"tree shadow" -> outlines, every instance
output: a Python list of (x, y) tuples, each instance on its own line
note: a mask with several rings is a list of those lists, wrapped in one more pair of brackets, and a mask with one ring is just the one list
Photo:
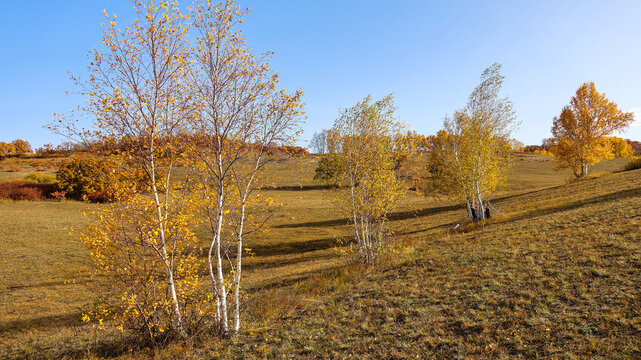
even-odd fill
[(276, 288), (285, 288), (290, 287), (305, 280), (306, 280), (315, 275), (337, 272), (343, 268), (343, 265), (334, 265), (319, 269), (310, 270), (288, 276), (272, 278), (262, 283), (245, 288), (248, 293), (255, 293)]
[(249, 271), (256, 270), (262, 270), (280, 268), (280, 267), (289, 266), (301, 263), (312, 262), (323, 260), (327, 260), (338, 257), (338, 254), (328, 253), (330, 254), (320, 254), (310, 257), (300, 257), (288, 259), (265, 260), (261, 261), (255, 261), (248, 262), (242, 265), (243, 270)]
[(336, 185), (293, 185), (289, 186), (265, 186), (262, 190), (285, 191), (301, 191), (318, 190), (322, 190), (337, 189), (340, 187)]
[(44, 330), (78, 326), (82, 324), (81, 318), (82, 314), (78, 310), (78, 312), (54, 315), (50, 315), (34, 318), (9, 320), (0, 322), (0, 334), (7, 334), (17, 332), (40, 330)]
[[(401, 211), (392, 213), (388, 216), (388, 220), (393, 221), (403, 220), (422, 217), (455, 210), (463, 209), (463, 204), (455, 204), (436, 207), (430, 207), (418, 210)], [(350, 224), (350, 219), (346, 218), (337, 219), (320, 221), (314, 221), (301, 223), (285, 224), (274, 226), (274, 228), (291, 228), (314, 227), (327, 227), (347, 225)]]
[[(588, 198), (572, 202), (546, 208), (529, 211), (516, 216), (494, 222), (490, 224), (500, 224), (519, 221), (526, 220), (572, 210), (580, 208), (584, 206), (615, 201), (633, 197), (641, 197), (641, 188), (637, 188), (633, 189), (628, 189)], [(469, 232), (474, 230), (474, 228), (460, 230), (464, 233)]]
[(352, 239), (349, 237), (333, 237), (331, 238), (324, 238), (301, 242), (284, 242), (272, 244), (248, 246), (257, 257), (299, 254), (321, 250), (324, 250), (338, 246), (339, 242), (351, 243)]

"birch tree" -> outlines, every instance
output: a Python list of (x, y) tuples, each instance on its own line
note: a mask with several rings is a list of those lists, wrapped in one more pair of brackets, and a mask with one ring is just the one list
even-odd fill
[(445, 118), (443, 124), (444, 132), (440, 133), (431, 149), (431, 168), (435, 183), (439, 188), (452, 195), (459, 196), (465, 201), (468, 215), (474, 221), (486, 219), (487, 196), (505, 181), (511, 160), (510, 136), (517, 124), (511, 101), (507, 98), (500, 98), (499, 94), (503, 80), (499, 64), (494, 64), (483, 72), (480, 83), (470, 95), (466, 107)]
[(589, 82), (581, 85), (568, 105), (563, 108), (560, 115), (554, 118), (552, 129), (551, 150), (555, 157), (559, 168), (571, 168), (576, 177), (582, 177), (588, 175), (589, 167), (603, 159), (608, 159), (614, 157), (614, 152), (610, 142), (607, 137), (616, 131), (622, 131), (634, 121), (633, 113), (626, 113), (619, 110), (616, 104), (608, 99), (605, 95), (598, 92), (593, 82)]
[(385, 245), (387, 216), (396, 207), (404, 194), (405, 188), (398, 175), (397, 161), (405, 148), (396, 142), (401, 139), (402, 124), (396, 119), (392, 96), (388, 95), (383, 99), (373, 102), (370, 95), (352, 107), (344, 110), (334, 124), (328, 138), (329, 150), (336, 160), (335, 183), (346, 185), (339, 190), (339, 201), (342, 207), (351, 220), (360, 259), (367, 264), (373, 262), (379, 250)]
[(192, 255), (195, 244), (184, 185), (178, 188), (174, 182), (174, 170), (182, 161), (180, 140), (188, 127), (192, 113), (189, 94), (190, 90), (185, 85), (185, 66), (189, 55), (185, 39), (188, 29), (185, 17), (174, 4), (167, 1), (134, 1), (136, 16), (133, 24), (123, 29), (116, 26), (116, 15), (109, 16), (105, 10), (106, 25), (103, 29), (103, 47), (93, 50), (93, 57), (88, 67), (89, 81), (76, 80), (89, 99), (86, 110), (95, 120), (94, 132), (83, 132), (69, 118), (61, 117), (53, 127), (55, 131), (62, 131), (92, 137), (102, 143), (127, 144), (120, 150), (120, 164), (140, 183), (121, 189), (118, 202), (97, 214), (98, 220), (83, 236), (98, 269), (107, 274), (110, 285), (120, 292), (114, 319), (120, 328), (129, 327), (144, 329), (153, 338), (166, 333), (188, 337), (188, 316), (200, 313), (190, 298), (198, 285), (197, 258)]
[[(298, 124), (302, 114), (301, 91), (290, 94), (277, 90), (278, 76), (270, 70), (269, 61), (270, 53), (257, 57), (250, 52), (237, 25), (242, 22), (243, 11), (231, 0), (221, 4), (204, 1), (194, 8), (194, 25), (198, 32), (194, 61), (191, 68), (190, 86), (196, 91), (194, 100), (199, 112), (192, 130), (199, 140), (191, 148), (190, 154), (194, 158), (203, 186), (202, 206), (209, 221), (211, 237), (207, 255), (207, 265), (215, 302), (215, 322), (220, 333), (226, 336), (230, 331), (230, 317), (234, 316), (231, 331), (238, 332), (240, 324), (242, 257), (245, 235), (260, 225), (262, 221), (248, 221), (251, 202), (269, 202), (259, 195), (258, 178), (269, 158), (267, 153), (271, 144), (291, 142), (299, 133)], [(233, 293), (232, 306), (233, 315), (229, 314), (228, 305), (229, 295)]]
[(311, 146), (313, 150), (316, 154), (325, 154), (327, 151), (327, 140), (328, 134), (327, 136), (328, 130), (324, 129), (319, 132), (314, 133), (311, 140)]

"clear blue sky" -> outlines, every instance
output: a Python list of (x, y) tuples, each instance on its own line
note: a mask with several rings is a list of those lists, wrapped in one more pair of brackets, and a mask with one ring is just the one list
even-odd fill
[[(463, 106), (484, 68), (495, 62), (503, 63), (504, 93), (512, 99), (522, 126), (515, 136), (528, 144), (538, 144), (548, 136), (553, 118), (569, 100), (581, 83), (592, 81), (624, 110), (638, 110), (638, 125), (641, 121), (641, 1), (346, 1), (309, 1), (239, 0), (239, 5), (251, 7), (243, 29), (250, 45), (258, 51), (276, 50), (272, 65), (281, 75), (282, 85), (290, 91), (301, 87), (305, 92), (307, 119), (303, 139), (309, 139), (315, 131), (330, 127), (340, 108), (348, 107), (368, 94), (378, 97), (394, 92), (400, 118), (420, 133), (433, 134), (440, 128), (443, 116)], [(0, 14), (0, 142), (22, 137), (36, 146), (49, 142), (56, 144), (62, 141), (41, 127), (50, 121), (52, 112), (64, 113), (80, 104), (82, 99), (64, 94), (74, 89), (66, 73), (84, 74), (86, 54), (100, 43), (100, 25), (103, 21), (102, 9), (118, 15), (121, 24), (132, 19), (132, 7), (128, 0), (5, 1)], [(622, 136), (641, 141), (641, 126), (634, 126)]]

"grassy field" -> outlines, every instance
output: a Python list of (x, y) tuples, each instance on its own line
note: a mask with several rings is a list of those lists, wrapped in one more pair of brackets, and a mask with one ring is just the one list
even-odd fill
[[(336, 240), (349, 235), (346, 219), (331, 201), (331, 193), (312, 181), (316, 158), (272, 162), (269, 169), (275, 187), (265, 192), (283, 204), (267, 233), (248, 242), (255, 256), (247, 259), (245, 283), (249, 298), (263, 298), (263, 306), (249, 303), (243, 333), (231, 343), (213, 340), (156, 350), (132, 347), (125, 334), (99, 332), (92, 324), (81, 324), (80, 313), (98, 296), (94, 287), (65, 282), (74, 277), (82, 279), (87, 271), (88, 253), (68, 232), (72, 227), (81, 228), (87, 220), (81, 212), (101, 206), (74, 201), (0, 202), (0, 265), (6, 270), (0, 280), (0, 358), (57, 358), (61, 357), (188, 358), (284, 358), (531, 358), (641, 358), (641, 171), (602, 175), (598, 178), (566, 184), (570, 172), (556, 171), (550, 157), (521, 155), (515, 163), (507, 188), (496, 194), (492, 203), (498, 214), (481, 226), (463, 223), (465, 211), (453, 201), (410, 194), (407, 203), (390, 217), (399, 242), (414, 250), (370, 268), (347, 265)], [(52, 172), (56, 168), (32, 160), (0, 164), (0, 182), (19, 179), (34, 171)], [(595, 165), (593, 173), (616, 171), (624, 165), (624, 158)]]

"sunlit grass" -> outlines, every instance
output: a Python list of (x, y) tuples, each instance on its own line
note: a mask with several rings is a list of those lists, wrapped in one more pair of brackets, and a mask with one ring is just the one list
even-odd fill
[[(264, 192), (283, 203), (268, 232), (247, 240), (253, 254), (244, 264), (246, 297), (245, 328), (232, 345), (214, 339), (147, 351), (136, 346), (125, 334), (100, 332), (79, 320), (82, 310), (97, 298), (96, 288), (65, 282), (73, 277), (86, 280), (87, 252), (68, 232), (73, 227), (80, 228), (87, 220), (81, 212), (99, 206), (75, 201), (0, 201), (0, 265), (6, 271), (0, 279), (0, 357), (33, 358), (94, 356), (152, 356), (261, 358), (267, 356), (298, 358), (321, 357), (469, 357), (591, 357), (595, 355), (641, 356), (640, 350), (641, 228), (641, 174), (637, 171), (611, 174), (565, 185), (570, 173), (555, 171), (553, 163), (543, 156), (529, 156), (515, 163), (508, 188), (494, 196), (495, 216), (481, 224), (467, 224), (463, 208), (451, 200), (411, 194), (403, 208), (391, 215), (391, 225), (400, 241), (407, 242), (413, 250), (369, 268), (349, 265), (336, 241), (351, 236), (347, 220), (331, 200), (331, 190), (322, 189), (312, 180), (316, 157), (273, 162), (268, 170), (275, 188)], [(615, 160), (594, 166), (593, 173), (618, 171), (626, 160)], [(24, 176), (47, 164), (23, 165)], [(0, 182), (16, 173), (5, 172), (6, 163), (0, 163)], [(207, 243), (206, 233), (201, 231), (203, 245)]]

